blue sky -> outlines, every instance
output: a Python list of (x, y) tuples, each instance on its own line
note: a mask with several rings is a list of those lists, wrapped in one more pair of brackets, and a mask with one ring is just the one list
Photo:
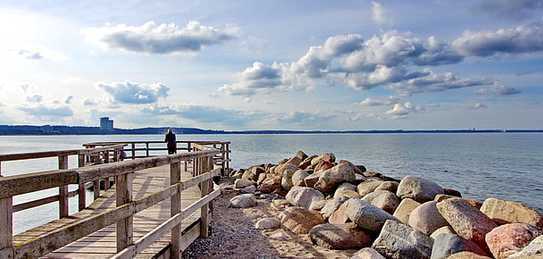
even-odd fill
[(173, 126), (224, 129), (393, 129), (462, 128), (543, 128), (543, 0), (401, 1), (114, 1), (6, 1), (0, 2), (0, 32), (3, 36), (0, 42), (0, 124), (45, 124), (96, 125), (100, 116), (111, 116), (118, 127)]

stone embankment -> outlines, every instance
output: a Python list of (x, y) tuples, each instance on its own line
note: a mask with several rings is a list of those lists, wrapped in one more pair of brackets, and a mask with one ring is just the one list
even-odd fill
[(300, 150), (293, 157), (280, 161), (276, 164), (264, 164), (234, 171), (231, 176), (236, 179), (232, 187), (242, 194), (231, 199), (231, 207), (240, 208), (255, 206), (257, 198), (264, 196), (279, 197), (272, 200), (271, 204), (282, 212), (276, 215), (260, 219), (256, 223), (256, 229), (285, 228), (299, 235), (308, 235), (313, 245), (336, 250), (355, 249), (354, 258), (501, 258), (543, 258), (543, 216), (537, 211), (518, 202), (489, 198), (484, 201), (462, 198), (460, 192), (446, 188), (430, 180), (414, 176), (407, 176), (400, 180), (385, 176), (345, 160), (339, 160), (331, 153), (309, 156)]

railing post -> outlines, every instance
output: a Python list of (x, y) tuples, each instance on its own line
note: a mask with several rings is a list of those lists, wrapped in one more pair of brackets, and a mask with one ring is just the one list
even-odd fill
[[(209, 236), (209, 203), (208, 203), (201, 207), (201, 213), (200, 236), (204, 238), (210, 237)], [(202, 158), (202, 173), (208, 172), (211, 171), (212, 166), (211, 165), (212, 161), (212, 157), (207, 156), (209, 157), (206, 157)], [(210, 185), (212, 180), (210, 179), (201, 183), (201, 197), (204, 197), (210, 193), (211, 186)]]
[[(59, 187), (59, 217), (62, 218), (66, 217), (69, 215), (68, 200), (68, 185), (64, 185)], [(66, 155), (60, 155), (62, 156), (58, 156), (59, 169), (67, 169), (68, 167), (68, 156)]]
[[(170, 254), (171, 254), (170, 258), (174, 258), (176, 259), (181, 258), (180, 244), (181, 236), (181, 223), (171, 229), (171, 249)], [(180, 162), (176, 162), (171, 164), (170, 165), (170, 185), (175, 185), (181, 181), (181, 177)], [(181, 193), (178, 188), (176, 194), (172, 195), (170, 199), (171, 199), (171, 216), (178, 214), (181, 210)]]
[[(79, 183), (78, 188), (78, 207), (79, 211), (85, 209), (86, 205), (86, 196), (85, 183)], [(78, 167), (84, 167), (85, 165), (85, 159), (86, 155), (84, 154), (79, 154), (78, 157)]]
[[(104, 179), (104, 190), (109, 190), (110, 188), (110, 179), (111, 178), (107, 177), (105, 178)], [(104, 163), (109, 163), (109, 153), (108, 151), (104, 151), (103, 153), (104, 159)]]
[[(132, 215), (121, 220), (116, 223), (116, 232), (117, 240), (116, 244), (117, 248), (117, 253), (121, 251), (125, 248), (133, 243), (133, 217)], [(133, 173), (128, 173), (116, 176), (116, 206), (118, 207), (128, 203), (132, 201), (132, 183)]]
[[(13, 245), (12, 241), (13, 229), (12, 231), (13, 226), (12, 224), (13, 206), (12, 197), (5, 198), (0, 198), (0, 258), (13, 258)], [(0, 167), (0, 177), (2, 177), (1, 174), (1, 164)]]
[(226, 143), (226, 168), (225, 168), (228, 173), (230, 173), (230, 144), (228, 143)]
[(136, 147), (135, 143), (133, 143), (131, 144), (132, 150), (132, 159), (135, 159), (136, 157), (136, 153), (135, 155), (136, 150), (134, 149), (136, 148), (135, 145)]
[(149, 157), (149, 142), (144, 143), (146, 144), (146, 157)]

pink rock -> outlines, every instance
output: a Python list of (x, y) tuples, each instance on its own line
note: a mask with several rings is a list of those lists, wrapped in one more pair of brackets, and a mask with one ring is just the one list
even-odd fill
[(531, 225), (524, 223), (510, 223), (497, 227), (487, 234), (485, 239), (492, 254), (498, 259), (505, 258), (519, 251), (524, 247), (529, 244), (529, 242), (538, 236), (543, 234), (543, 232)]
[(432, 234), (436, 230), (440, 228), (448, 225), (447, 221), (443, 218), (437, 209), (436, 204), (438, 203), (435, 201), (429, 201), (419, 206), (412, 211), (409, 217), (408, 223), (411, 227), (428, 235)]

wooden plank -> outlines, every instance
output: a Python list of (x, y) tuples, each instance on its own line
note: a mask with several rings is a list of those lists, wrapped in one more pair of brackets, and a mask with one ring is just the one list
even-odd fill
[(0, 250), (4, 250), (4, 253), (6, 253), (6, 248), (11, 251), (12, 244), (12, 240), (13, 226), (12, 222), (13, 218), (12, 203), (12, 198), (10, 197), (1, 199), (0, 200)]
[(39, 172), (5, 177), (0, 177), (0, 198), (4, 198), (26, 193), (57, 187), (69, 184), (78, 184), (78, 175), (75, 170), (71, 169), (67, 170), (56, 170)]
[(16, 212), (43, 205), (50, 203), (55, 202), (59, 200), (59, 195), (53, 195), (55, 196), (51, 196), (31, 201), (18, 204), (13, 206), (13, 212)]
[[(69, 214), (68, 191), (68, 185), (61, 185), (63, 186), (59, 186), (59, 217), (62, 218), (67, 217)], [(60, 155), (62, 156), (58, 156), (58, 166), (60, 170), (67, 169), (68, 169), (68, 156), (66, 155)]]
[[(81, 211), (86, 207), (86, 196), (85, 183), (79, 183), (78, 186), (78, 210)], [(84, 167), (85, 165), (86, 154), (79, 154), (78, 157), (78, 167)]]
[[(129, 216), (117, 222), (116, 226), (117, 244), (117, 252), (121, 251), (133, 243), (133, 223), (132, 225), (133, 217)], [(118, 207), (131, 202), (132, 200), (132, 182), (133, 174), (126, 174), (122, 175), (116, 176), (116, 206)]]
[(6, 154), (0, 155), (0, 161), (9, 161), (22, 160), (33, 159), (46, 158), (71, 155), (76, 155), (81, 150), (79, 149), (74, 149), (72, 150), (62, 150), (52, 151), (32, 152), (26, 153)]

